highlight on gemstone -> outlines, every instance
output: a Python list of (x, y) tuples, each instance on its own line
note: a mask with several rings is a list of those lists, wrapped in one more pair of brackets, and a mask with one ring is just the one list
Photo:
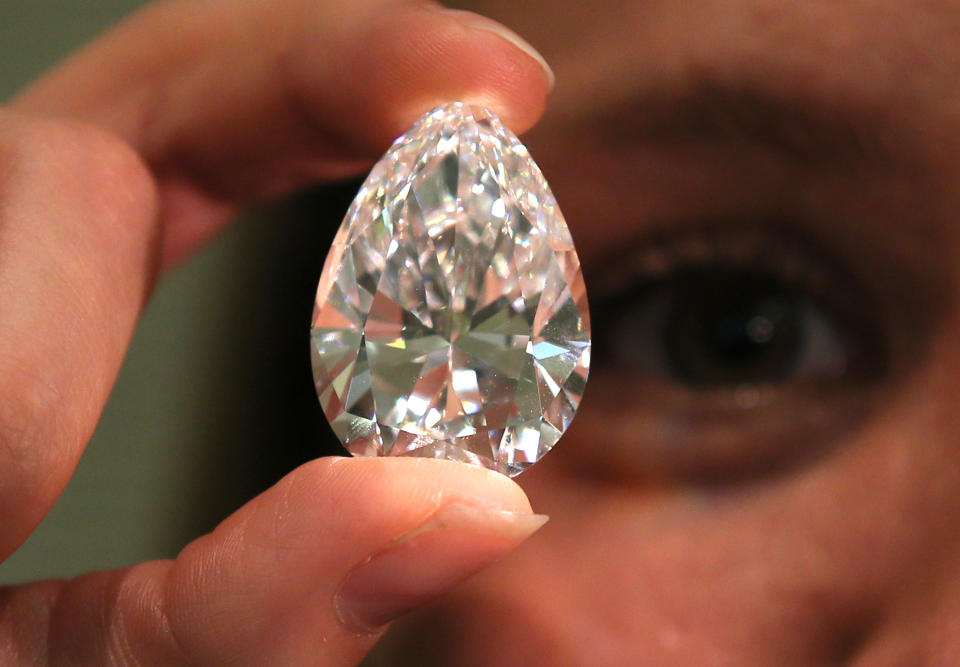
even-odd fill
[(319, 400), (334, 431), (351, 454), (366, 456), (414, 456), (450, 459), (480, 465), (513, 476), (541, 459), (556, 443), (574, 417), (587, 381), (591, 345), (588, 307), (580, 264), (567, 226), (550, 189), (524, 145), (489, 111), (453, 102), (432, 110), (396, 141), (374, 167), (350, 207), (329, 252), (318, 287), (311, 329), (312, 364)]

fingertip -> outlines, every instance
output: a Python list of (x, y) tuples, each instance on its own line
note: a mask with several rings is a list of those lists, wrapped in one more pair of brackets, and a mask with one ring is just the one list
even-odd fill
[(542, 54), (531, 44), (518, 34), (499, 22), (475, 12), (438, 6), (431, 6), (427, 8), (455, 19), (468, 28), (492, 33), (505, 40), (531, 58), (540, 66), (547, 81), (547, 92), (551, 92), (555, 84), (555, 75), (551, 67)]
[[(411, 63), (411, 84), (426, 74), (423, 82), (434, 89), (425, 89), (426, 99), (419, 102), (401, 132), (421, 114), (436, 105), (454, 101), (461, 101), (485, 107), (497, 114), (516, 134), (521, 134), (533, 127), (543, 113), (547, 96), (553, 84), (553, 73), (542, 56), (521, 37), (496, 21), (472, 12), (446, 9), (435, 5), (421, 5), (411, 11), (411, 16), (397, 16), (397, 29), (421, 33), (421, 40), (412, 47), (421, 51), (419, 57)], [(407, 27), (416, 21), (417, 29)]]
[[(282, 490), (286, 507), (301, 507), (307, 516), (318, 511), (336, 511), (335, 504), (351, 497), (353, 511), (359, 514), (377, 514), (378, 507), (391, 506), (391, 512), (379, 512), (384, 517), (392, 517), (393, 521), (405, 522), (417, 519), (436, 510), (438, 506), (451, 502), (476, 506), (491, 510), (529, 514), (533, 511), (526, 494), (515, 481), (497, 472), (476, 466), (445, 460), (409, 457), (324, 457), (303, 465), (285, 478), (278, 486)], [(331, 506), (324, 508), (318, 506), (322, 499), (329, 500)], [(409, 512), (400, 511), (405, 506)]]
[[(306, 48), (307, 58), (294, 64), (302, 98), (317, 117), (319, 126), (342, 128), (344, 143), (373, 158), (424, 113), (439, 104), (460, 101), (485, 107), (496, 114), (518, 135), (530, 129), (542, 116), (553, 76), (541, 55), (503, 25), (471, 12), (453, 11), (419, 3), (355, 17), (357, 25), (341, 32), (334, 48), (328, 43)], [(331, 79), (338, 79), (337, 90), (328, 88)], [(338, 68), (337, 77), (330, 72), (331, 62)], [(331, 52), (336, 52), (339, 58), (331, 60)]]
[[(452, 589), (469, 576), (510, 552), (544, 524), (546, 518), (532, 514), (527, 497), (515, 482), (493, 471), (450, 461), (410, 458), (324, 458), (305, 464), (225, 521), (216, 531), (188, 547), (173, 566), (170, 585), (171, 629), (192, 654), (213, 660), (227, 645), (253, 656), (270, 656), (270, 664), (300, 663), (306, 655), (340, 656), (347, 662), (358, 659), (375, 638), (381, 624)], [(241, 616), (246, 620), (242, 632), (230, 620)], [(302, 619), (293, 629), (284, 620), (292, 617)], [(285, 640), (263, 643), (283, 631)]]
[(449, 503), (436, 512), (428, 521), (394, 540), (351, 570), (343, 580), (334, 598), (334, 607), (338, 618), (348, 631), (371, 633), (410, 610), (436, 599), (478, 571), (510, 552), (544, 525), (548, 518), (540, 515), (485, 509), (457, 503)]
[(477, 85), (477, 89), (465, 94), (463, 101), (483, 106), (498, 114), (516, 134), (521, 134), (532, 128), (543, 114), (547, 96), (555, 85), (555, 74), (545, 58), (528, 42), (515, 32), (497, 21), (471, 11), (447, 8), (436, 5), (427, 5), (425, 10), (440, 18), (436, 28), (439, 33), (451, 32), (451, 46), (458, 50), (463, 49), (464, 63), (470, 66), (470, 77)]
[[(511, 479), (494, 471), (453, 461), (407, 457), (321, 459), (303, 466), (290, 478), (292, 486), (282, 492), (284, 512), (296, 512), (304, 523), (292, 531), (274, 531), (270, 537), (290, 545), (292, 537), (316, 534), (306, 526), (326, 525), (326, 539), (342, 545), (342, 553), (332, 559), (339, 562), (326, 570), (338, 583), (334, 589), (331, 601), (335, 615), (347, 635), (374, 635), (387, 623), (411, 609), (439, 597), (476, 572), (509, 553), (545, 524), (548, 517), (533, 514), (525, 492)], [(321, 498), (334, 504), (321, 509), (317, 502)]]

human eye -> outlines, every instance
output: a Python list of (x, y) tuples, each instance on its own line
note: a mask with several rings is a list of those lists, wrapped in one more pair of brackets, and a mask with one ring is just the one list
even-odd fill
[(593, 403), (605, 407), (585, 410), (586, 420), (612, 434), (602, 444), (604, 466), (696, 481), (727, 481), (777, 470), (818, 456), (869, 414), (888, 373), (888, 342), (870, 293), (830, 253), (787, 225), (694, 226), (678, 231), (646, 234), (632, 249), (597, 265), (591, 287), (591, 308), (594, 325)]
[[(560, 457), (572, 475), (593, 474), (627, 482), (650, 479), (722, 486), (794, 471), (825, 457), (841, 453), (895, 411), (927, 369), (955, 298), (956, 274), (950, 250), (955, 231), (935, 157), (927, 154), (911, 132), (894, 132), (863, 98), (835, 98), (824, 90), (781, 89), (768, 79), (731, 71), (727, 78), (699, 70), (677, 88), (644, 83), (607, 100), (556, 118), (544, 130), (540, 163), (554, 187), (577, 243), (590, 301), (593, 339), (590, 381)], [(584, 156), (571, 166), (569, 154)]]

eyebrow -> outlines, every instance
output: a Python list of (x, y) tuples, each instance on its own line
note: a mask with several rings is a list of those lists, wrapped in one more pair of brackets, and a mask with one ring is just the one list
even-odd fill
[(833, 101), (800, 89), (788, 92), (749, 83), (738, 84), (702, 77), (681, 87), (644, 89), (592, 116), (589, 122), (600, 128), (600, 133), (614, 142), (692, 144), (740, 143), (772, 151), (794, 162), (804, 165), (879, 159), (891, 153), (881, 116), (849, 100)]

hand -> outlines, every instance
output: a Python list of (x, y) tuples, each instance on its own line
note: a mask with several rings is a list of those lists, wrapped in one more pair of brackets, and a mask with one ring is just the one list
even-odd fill
[[(40, 521), (65, 486), (104, 406), (137, 317), (158, 275), (217, 231), (243, 206), (308, 184), (359, 175), (421, 112), (437, 103), (456, 99), (488, 105), (519, 133), (531, 127), (542, 111), (550, 79), (535, 56), (480, 17), (408, 1), (167, 1), (142, 11), (21, 94), (0, 117), (0, 559), (12, 553)], [(163, 663), (350, 664), (359, 660), (391, 618), (443, 592), (515, 546), (542, 524), (515, 483), (494, 473), (443, 461), (326, 459), (304, 465), (184, 551), (176, 560), (0, 590), (0, 663)]]

